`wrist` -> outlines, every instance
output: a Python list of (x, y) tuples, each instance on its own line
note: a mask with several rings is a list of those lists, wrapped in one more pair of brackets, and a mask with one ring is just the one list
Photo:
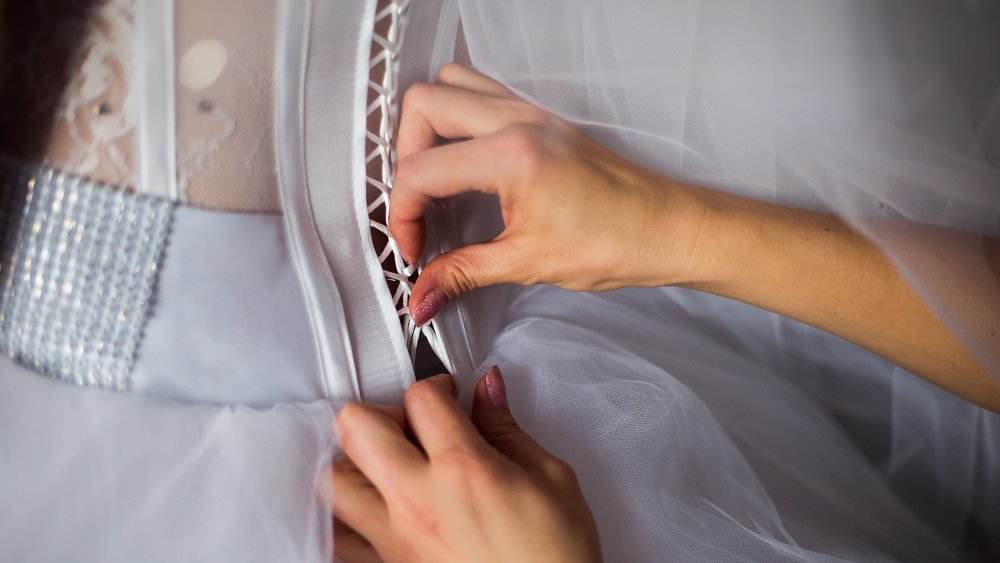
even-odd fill
[(649, 286), (667, 286), (674, 285), (699, 289), (712, 283), (718, 274), (709, 267), (712, 261), (706, 258), (713, 253), (711, 246), (717, 238), (722, 211), (726, 203), (717, 192), (668, 180), (655, 187), (654, 204), (649, 206), (650, 210), (645, 233), (642, 238), (643, 244), (649, 247), (649, 258), (645, 261), (646, 271), (643, 276)]

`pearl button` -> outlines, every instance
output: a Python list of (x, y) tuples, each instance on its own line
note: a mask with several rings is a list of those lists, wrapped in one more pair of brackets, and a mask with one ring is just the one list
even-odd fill
[(210, 86), (219, 78), (225, 67), (228, 57), (228, 53), (224, 44), (218, 40), (203, 40), (192, 44), (184, 53), (179, 64), (178, 78), (182, 85), (194, 91), (202, 90)]

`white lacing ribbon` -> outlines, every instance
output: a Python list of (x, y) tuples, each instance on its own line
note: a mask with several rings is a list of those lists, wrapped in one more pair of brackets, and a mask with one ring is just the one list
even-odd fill
[[(366, 176), (368, 185), (378, 189), (379, 194), (367, 205), (371, 228), (385, 235), (387, 242), (381, 250), (376, 250), (387, 284), (396, 286), (392, 296), (403, 329), (405, 342), (412, 360), (416, 359), (417, 347), (423, 337), (448, 370), (452, 371), (452, 365), (439, 337), (436, 323), (432, 321), (422, 327), (417, 327), (408, 312), (408, 303), (413, 284), (409, 278), (415, 271), (405, 265), (395, 241), (388, 231), (389, 195), (393, 185), (393, 171), (396, 160), (394, 133), (398, 118), (400, 92), (398, 84), (399, 54), (403, 39), (409, 0), (388, 0), (375, 16), (375, 30), (373, 38), (374, 53), (370, 62), (370, 72), (383, 62), (385, 71), (380, 82), (369, 78), (369, 89), (376, 94), (367, 109), (367, 116), (379, 111), (378, 131), (367, 130), (367, 137), (375, 146), (366, 156), (366, 169), (377, 159), (379, 164), (379, 177)], [(380, 23), (389, 20), (384, 37), (379, 33)], [(391, 269), (386, 269), (386, 260), (391, 257)]]

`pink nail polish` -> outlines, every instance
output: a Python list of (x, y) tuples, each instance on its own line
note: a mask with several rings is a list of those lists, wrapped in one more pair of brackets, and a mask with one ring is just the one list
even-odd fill
[(507, 408), (507, 399), (505, 385), (501, 372), (498, 366), (494, 365), (488, 371), (485, 375), (487, 394), (491, 405), (495, 408)]
[(412, 313), (412, 317), (417, 326), (421, 326), (425, 324), (434, 317), (443, 306), (448, 303), (449, 299), (447, 295), (436, 289), (429, 292), (419, 304), (414, 309)]

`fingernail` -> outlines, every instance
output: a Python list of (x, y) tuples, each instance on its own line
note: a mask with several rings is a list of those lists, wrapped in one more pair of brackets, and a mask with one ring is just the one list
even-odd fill
[(421, 326), (425, 324), (434, 317), (443, 306), (448, 303), (449, 299), (447, 295), (436, 289), (429, 292), (417, 306), (413, 309), (412, 317), (417, 326)]
[(495, 408), (507, 408), (507, 399), (505, 385), (501, 372), (498, 366), (494, 365), (488, 371), (485, 375), (486, 385), (486, 389), (490, 404)]

